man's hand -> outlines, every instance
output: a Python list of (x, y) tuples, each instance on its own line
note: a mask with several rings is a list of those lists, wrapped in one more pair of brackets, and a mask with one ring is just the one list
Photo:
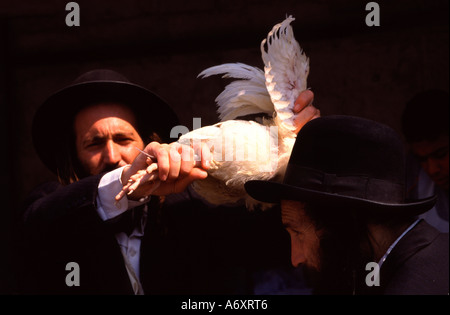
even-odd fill
[[(146, 154), (140, 153), (130, 166), (126, 166), (123, 170), (121, 180), (123, 184), (123, 190), (114, 198), (118, 201), (126, 195), (132, 200), (139, 200), (150, 195), (165, 195), (182, 192), (189, 184), (198, 179), (203, 179), (207, 177), (207, 172), (212, 156), (207, 145), (194, 149), (186, 145), (182, 145), (177, 142), (169, 144), (161, 144), (157, 142), (152, 142), (143, 150)], [(153, 158), (148, 158), (149, 154)]]
[[(139, 200), (150, 195), (165, 195), (182, 192), (189, 184), (198, 179), (203, 179), (207, 177), (207, 172), (212, 156), (208, 146), (204, 144), (199, 148), (194, 149), (188, 146), (182, 145), (177, 142), (169, 144), (160, 144), (156, 142), (152, 142), (143, 150), (146, 154), (140, 153), (133, 162), (131, 166), (126, 166), (122, 174), (123, 190), (116, 196), (116, 200), (121, 200), (126, 194), (130, 200)], [(308, 122), (313, 119), (320, 117), (320, 111), (312, 105), (314, 97), (313, 91), (305, 90), (298, 97), (295, 103), (294, 111), (297, 116), (295, 117), (296, 133)], [(148, 158), (149, 154), (153, 158)]]
[(297, 115), (294, 120), (296, 127), (295, 133), (297, 134), (304, 125), (311, 120), (320, 117), (320, 111), (315, 107), (312, 104), (314, 97), (314, 93), (310, 90), (305, 90), (299, 95), (295, 103), (294, 111)]

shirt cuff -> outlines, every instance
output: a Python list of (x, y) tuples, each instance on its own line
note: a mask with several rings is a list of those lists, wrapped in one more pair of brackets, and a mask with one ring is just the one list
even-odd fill
[(116, 202), (115, 197), (122, 189), (123, 187), (121, 180), (122, 173), (125, 166), (119, 168), (105, 174), (101, 179), (98, 186), (98, 194), (96, 199), (97, 203), (97, 211), (102, 220), (107, 220), (115, 217), (121, 214), (127, 210), (141, 205), (146, 202), (133, 201), (129, 200), (125, 195), (121, 200)]

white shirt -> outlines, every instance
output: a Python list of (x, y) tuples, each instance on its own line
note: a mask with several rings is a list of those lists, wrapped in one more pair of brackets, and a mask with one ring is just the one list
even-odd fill
[[(124, 166), (105, 174), (101, 179), (98, 187), (97, 206), (97, 211), (102, 220), (107, 220), (115, 217), (130, 209), (134, 208), (148, 202), (148, 200), (141, 202), (130, 200), (125, 196), (118, 202), (115, 201), (115, 197), (122, 189), (121, 177)], [(129, 236), (123, 232), (118, 233), (115, 235), (122, 252), (129, 277), (135, 294), (143, 294), (143, 290), (139, 280), (139, 269), (140, 253), (141, 239), (144, 234), (144, 230), (147, 218), (147, 206), (146, 204), (140, 226), (136, 227)]]

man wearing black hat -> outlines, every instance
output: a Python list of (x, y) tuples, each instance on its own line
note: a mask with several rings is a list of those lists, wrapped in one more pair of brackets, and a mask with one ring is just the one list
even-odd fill
[[(43, 294), (135, 294), (214, 293), (208, 285), (215, 280), (202, 270), (210, 267), (207, 258), (208, 252), (203, 250), (205, 236), (198, 227), (210, 222), (198, 215), (205, 205), (184, 191), (193, 180), (206, 178), (210, 151), (200, 151), (201, 163), (193, 165), (191, 156), (181, 155), (177, 163), (169, 157), (173, 149), (181, 154), (179, 144), (160, 144), (170, 142), (170, 130), (178, 124), (176, 116), (167, 104), (152, 92), (129, 81), (119, 73), (109, 70), (94, 70), (82, 75), (71, 85), (52, 95), (37, 111), (32, 126), (34, 145), (39, 156), (45, 165), (57, 175), (60, 183), (47, 184), (33, 192), (24, 211), (18, 269), (20, 293)], [(147, 170), (147, 155), (153, 156), (152, 171), (157, 167), (160, 185), (150, 182), (118, 202), (114, 198), (137, 170)], [(302, 108), (312, 101), (312, 93), (308, 91), (298, 98)], [(169, 231), (160, 222), (168, 218), (171, 223)], [(309, 118), (302, 115), (298, 122), (301, 126)], [(224, 269), (223, 279), (228, 275)]]
[[(109, 70), (95, 70), (83, 74), (72, 84), (50, 96), (35, 114), (32, 129), (33, 143), (42, 162), (57, 175), (60, 183), (47, 184), (33, 192), (28, 201), (28, 206), (23, 215), (23, 255), (20, 277), (19, 290), (24, 293), (82, 293), (87, 294), (118, 293), (143, 293), (140, 277), (140, 246), (144, 231), (144, 222), (150, 215), (147, 205), (149, 200), (138, 201), (141, 197), (138, 192), (122, 201), (114, 203), (114, 195), (122, 189), (121, 180), (127, 180), (122, 171), (128, 165), (141, 163), (146, 166), (145, 159), (138, 152), (144, 149), (156, 156), (167, 149), (155, 142), (145, 148), (146, 143), (157, 140), (168, 142), (171, 128), (178, 124), (176, 115), (162, 99), (146, 89), (130, 82), (119, 73)], [(206, 177), (206, 172), (199, 169), (193, 170), (192, 162), (173, 167), (160, 165), (160, 173), (168, 178), (175, 167), (185, 175), (181, 182), (186, 187), (191, 180)], [(160, 189), (176, 192), (171, 186), (179, 185), (180, 180), (174, 178), (161, 185)], [(149, 203), (158, 204), (158, 198), (152, 198)], [(79, 270), (70, 270), (74, 262)]]
[(291, 238), (291, 261), (294, 266), (302, 265), (315, 294), (448, 294), (449, 269), (448, 252), (448, 234), (442, 234), (417, 216), (431, 208), (435, 202), (435, 196), (419, 200), (405, 200), (404, 148), (398, 135), (389, 127), (366, 119), (344, 116), (329, 116), (312, 120), (303, 127), (297, 137), (283, 183), (260, 181), (250, 181), (246, 183), (246, 190), (255, 199), (266, 202), (281, 203), (282, 220)]

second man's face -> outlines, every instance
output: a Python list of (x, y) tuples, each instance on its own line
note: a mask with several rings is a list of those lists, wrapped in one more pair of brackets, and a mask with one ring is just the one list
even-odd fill
[(449, 140), (448, 135), (444, 135), (433, 141), (427, 141), (415, 142), (411, 144), (411, 150), (419, 160), (423, 168), (434, 182), (444, 190), (449, 191)]
[(85, 172), (90, 175), (95, 175), (112, 170), (131, 163), (140, 152), (135, 148), (144, 149), (144, 144), (140, 136), (135, 128), (135, 118), (132, 112), (123, 105), (107, 103), (101, 103), (84, 109), (77, 114), (74, 121), (74, 128), (76, 139), (76, 144), (77, 156)]
[(320, 257), (319, 253), (320, 247), (319, 231), (316, 230), (315, 226), (311, 220), (306, 214), (304, 210), (304, 203), (297, 201), (293, 201), (283, 200), (281, 204), (282, 214), (282, 220), (283, 224), (290, 235), (291, 241), (291, 264), (295, 267), (302, 265), (310, 269), (320, 271)]

